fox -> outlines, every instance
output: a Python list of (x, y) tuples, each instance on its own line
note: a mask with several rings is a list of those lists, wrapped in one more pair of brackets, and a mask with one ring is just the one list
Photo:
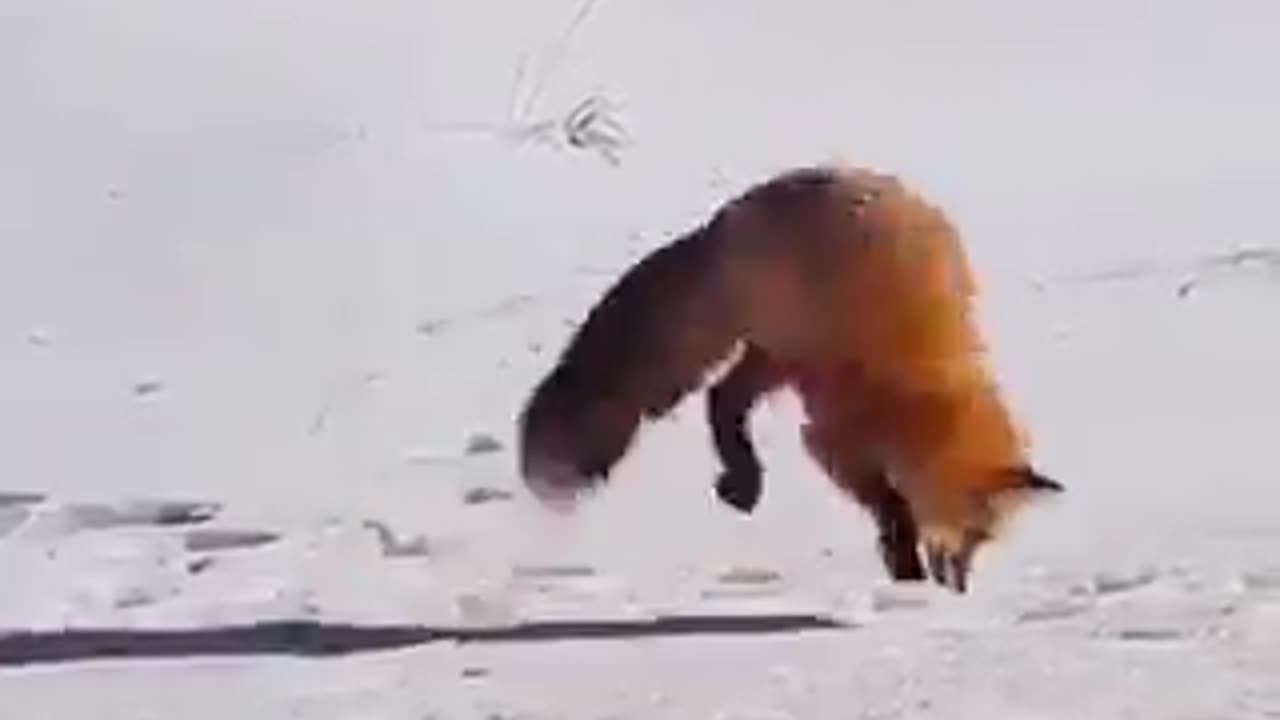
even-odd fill
[(565, 511), (606, 483), (632, 446), (642, 424), (666, 417), (689, 396), (706, 387), (704, 412), (720, 467), (713, 486), (719, 500), (744, 514), (752, 513), (762, 497), (764, 468), (749, 431), (750, 418), (764, 397), (788, 388), (800, 398), (802, 447), (842, 493), (867, 511), (876, 525), (879, 558), (892, 581), (933, 582), (959, 594), (967, 593), (977, 551), (1001, 537), (1019, 510), (1038, 498), (1065, 490), (1061, 482), (1041, 472), (1031, 458), (1028, 434), (1016, 421), (991, 368), (975, 305), (977, 285), (957, 229), (944, 211), (898, 176), (866, 167), (832, 163), (793, 167), (757, 182), (721, 204), (705, 220), (643, 256), (606, 288), (530, 392), (518, 415), (518, 470), (525, 486), (544, 506)]

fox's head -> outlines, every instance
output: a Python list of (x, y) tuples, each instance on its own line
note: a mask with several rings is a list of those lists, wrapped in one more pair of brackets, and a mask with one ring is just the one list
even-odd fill
[(1065, 491), (1062, 483), (1039, 470), (1029, 458), (1029, 442), (984, 366), (973, 362), (967, 375), (926, 401), (917, 404), (897, 420), (900, 451), (895, 458), (924, 543), (930, 571), (936, 581), (963, 593), (972, 558), (979, 548), (995, 539), (1027, 503)]
[(982, 514), (987, 521), (986, 526), (977, 529), (983, 540), (989, 540), (1000, 535), (1016, 516), (1018, 512), (1028, 504), (1043, 497), (1064, 492), (1065, 488), (1059, 481), (1042, 473), (1029, 464), (995, 470), (996, 477), (980, 491), (978, 501), (984, 505)]
[(1028, 464), (975, 471), (979, 475), (961, 479), (952, 479), (954, 491), (940, 494), (935, 499), (936, 505), (921, 518), (920, 528), (928, 570), (935, 581), (959, 593), (966, 592), (973, 559), (979, 549), (997, 538), (1020, 510), (1030, 502), (1047, 495), (1061, 493), (1066, 489), (1059, 481), (1042, 473)]

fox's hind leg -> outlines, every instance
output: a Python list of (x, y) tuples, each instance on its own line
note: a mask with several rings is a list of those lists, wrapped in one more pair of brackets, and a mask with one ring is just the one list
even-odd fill
[(720, 500), (746, 514), (751, 513), (759, 501), (763, 490), (762, 467), (748, 431), (748, 416), (759, 399), (781, 385), (786, 375), (761, 348), (748, 344), (745, 351), (729, 372), (710, 388), (707, 395), (706, 412), (711, 427), (714, 446), (723, 468), (717, 479), (715, 490)]
[(925, 569), (919, 553), (920, 532), (908, 501), (892, 484), (884, 467), (873, 459), (851, 431), (835, 432), (816, 423), (810, 423), (803, 429), (803, 439), (807, 450), (839, 488), (870, 512), (877, 525), (879, 554), (889, 576), (896, 581), (922, 581), (926, 579)]

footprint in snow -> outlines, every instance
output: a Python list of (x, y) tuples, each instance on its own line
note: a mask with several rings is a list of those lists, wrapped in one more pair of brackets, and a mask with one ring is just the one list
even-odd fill
[(1146, 567), (1127, 572), (1117, 572), (1103, 571), (1095, 574), (1088, 589), (1096, 596), (1108, 596), (1132, 592), (1150, 585), (1160, 579), (1161, 573), (1155, 568)]
[(1085, 615), (1096, 608), (1092, 598), (1086, 595), (1068, 595), (1064, 597), (1054, 597), (1043, 600), (1029, 607), (1020, 610), (1015, 616), (1014, 621), (1019, 624), (1046, 622), (1069, 619)]
[(19, 506), (6, 507), (0, 506), (0, 539), (4, 538), (24, 523), (29, 518), (31, 513), (27, 508)]
[(132, 391), (135, 396), (139, 398), (147, 398), (161, 393), (164, 389), (163, 383), (157, 380), (141, 380), (134, 383), (132, 387)]
[(433, 549), (424, 535), (417, 535), (407, 538), (400, 538), (386, 523), (376, 520), (364, 520), (362, 526), (374, 532), (381, 556), (386, 558), (425, 557), (433, 554)]
[(596, 575), (596, 570), (590, 566), (580, 565), (515, 565), (511, 572), (514, 577), (529, 579), (575, 579), (592, 577)]
[(218, 552), (258, 547), (276, 542), (281, 539), (278, 534), (268, 531), (231, 529), (227, 528), (202, 528), (188, 531), (183, 536), (184, 547), (189, 552), (195, 553)]
[(1118, 600), (1128, 594), (1153, 585), (1161, 578), (1161, 572), (1154, 568), (1146, 567), (1127, 571), (1100, 571), (1084, 582), (1077, 582), (1068, 586), (1062, 595), (1057, 594), (1037, 600), (1033, 604), (1018, 611), (1015, 616), (1015, 623), (1033, 623), (1063, 620), (1085, 615), (1098, 609), (1100, 601), (1112, 598)]
[(217, 503), (189, 501), (138, 500), (113, 503), (72, 503), (59, 507), (37, 518), (36, 522), (42, 530), (58, 535), (69, 535), (84, 531), (97, 531), (123, 527), (169, 527), (200, 524), (214, 518), (221, 509)]
[(488, 504), (496, 502), (505, 502), (514, 499), (515, 495), (510, 491), (499, 488), (482, 486), (469, 489), (463, 494), (463, 503), (472, 506)]
[(0, 509), (39, 504), (46, 501), (47, 496), (39, 493), (11, 492), (0, 491)]
[(1239, 582), (1241, 589), (1247, 593), (1257, 593), (1268, 594), (1280, 592), (1280, 566), (1273, 566), (1246, 571), (1240, 575)]
[(485, 455), (500, 452), (503, 448), (501, 442), (494, 437), (485, 433), (475, 433), (468, 439), (464, 448), (464, 455), (471, 456)]
[(1236, 611), (1235, 605), (1221, 600), (1188, 594), (1171, 590), (1151, 596), (1131, 597), (1122, 602), (1100, 609), (1099, 623), (1093, 633), (1096, 638), (1133, 642), (1169, 642), (1193, 639), (1219, 627), (1222, 621)]
[(782, 577), (779, 572), (764, 568), (734, 567), (722, 573), (717, 578), (717, 582), (727, 585), (746, 585), (755, 586), (773, 584), (781, 581)]
[(30, 506), (42, 503), (47, 499), (45, 495), (36, 493), (14, 492), (0, 492), (0, 538), (3, 538), (25, 523), (32, 513)]
[(700, 595), (703, 599), (710, 600), (741, 598), (768, 598), (780, 596), (783, 577), (779, 572), (765, 568), (737, 566), (732, 567), (716, 576), (713, 586), (702, 591)]
[(870, 609), (874, 614), (879, 614), (923, 609), (930, 605), (930, 601), (936, 592), (935, 588), (925, 585), (912, 585), (900, 583), (892, 583), (878, 586), (872, 589), (869, 600)]

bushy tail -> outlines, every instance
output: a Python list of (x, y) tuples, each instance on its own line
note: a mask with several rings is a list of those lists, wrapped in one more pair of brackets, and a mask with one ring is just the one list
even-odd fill
[(717, 236), (706, 225), (650, 253), (624, 273), (602, 296), (572, 337), (549, 373), (536, 385), (519, 417), (519, 468), (524, 481), (539, 499), (550, 505), (562, 505), (603, 482), (631, 444), (642, 421), (663, 416), (691, 392), (700, 387), (707, 372), (732, 351), (737, 337), (734, 319), (719, 278)]

